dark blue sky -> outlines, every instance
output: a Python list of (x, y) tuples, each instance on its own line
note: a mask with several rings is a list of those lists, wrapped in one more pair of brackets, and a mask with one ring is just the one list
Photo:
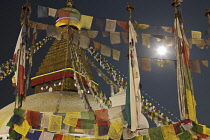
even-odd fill
[[(142, 90), (143, 90), (177, 117), (179, 117), (177, 94), (176, 75), (176, 71), (172, 62), (164, 68), (160, 68), (151, 61), (152, 70), (149, 72), (141, 71), (141, 82), (143, 87)], [(20, 29), (19, 18), (21, 7), (25, 1), (21, 0), (16, 1), (10, 0), (2, 1), (2, 6), (0, 10), (1, 14), (0, 15), (1, 20), (0, 24), (1, 28), (0, 37), (1, 42), (0, 53), (0, 64), (11, 58), (12, 58), (18, 36)], [(174, 11), (170, 0), (133, 0), (133, 5), (135, 6), (135, 10), (133, 13), (133, 21), (136, 21), (140, 23), (148, 24), (154, 26), (166, 26), (173, 27), (174, 17)], [(129, 13), (125, 10), (128, 0), (74, 0), (74, 5), (82, 14), (102, 18), (107, 18), (122, 21), (128, 21)], [(202, 74), (193, 73), (193, 80), (195, 92), (195, 98), (197, 102), (197, 115), (199, 123), (205, 124), (209, 124), (210, 113), (209, 109), (210, 103), (209, 101), (210, 97), (210, 68), (201, 67)], [(205, 10), (209, 8), (210, 10), (210, 0), (190, 1), (185, 0), (182, 4), (182, 9), (184, 21), (184, 28), (190, 30), (206, 31), (208, 24), (207, 17), (204, 16)], [(44, 23), (54, 24), (54, 19), (50, 17), (42, 19), (38, 19), (36, 15), (37, 5), (41, 5), (58, 9), (64, 7), (65, 3), (65, 0), (29, 0), (32, 5), (32, 10), (31, 20)], [(1, 88), (0, 97), (0, 108), (14, 101), (14, 97), (13, 93), (14, 89), (11, 85), (11, 75), (0, 82), (0, 90)], [(113, 45), (109, 45), (109, 41), (98, 38), (100, 42), (108, 45), (121, 51), (120, 63), (114, 60), (107, 58), (117, 69), (126, 74), (128, 65), (126, 58), (121, 54), (126, 53), (128, 48), (127, 44)], [(160, 57), (155, 52), (155, 50), (158, 46), (158, 44), (152, 44), (151, 48), (149, 49), (141, 45), (141, 39), (137, 45), (137, 52), (140, 57), (156, 58)], [(210, 59), (210, 49), (200, 49), (195, 46), (192, 47), (190, 59), (194, 60), (199, 59)], [(39, 50), (34, 56), (32, 76), (35, 76), (35, 73), (50, 46), (48, 45)], [(171, 47), (168, 54), (163, 58), (170, 59), (175, 59), (174, 47)], [(44, 34), (38, 39), (42, 39), (46, 35)], [(147, 31), (138, 30), (139, 33)], [(30, 90), (28, 94), (32, 94), (32, 90)], [(172, 120), (174, 118), (169, 115)], [(206, 36), (202, 38), (209, 38)], [(186, 35), (190, 38), (189, 34)], [(120, 29), (115, 31), (121, 31)], [(150, 34), (149, 30), (147, 33)]]

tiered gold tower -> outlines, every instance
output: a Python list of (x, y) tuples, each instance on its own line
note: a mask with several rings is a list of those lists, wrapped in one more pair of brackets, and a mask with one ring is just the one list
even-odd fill
[[(36, 74), (36, 77), (32, 78), (32, 82), (31, 86), (36, 88), (35, 89), (35, 93), (46, 92), (50, 90), (55, 91), (76, 91), (74, 76), (73, 76), (75, 72), (80, 75), (84, 77), (80, 71), (81, 67), (78, 66), (77, 58), (76, 57), (72, 52), (73, 51), (77, 53), (77, 57), (80, 57), (80, 62), (87, 72), (87, 73), (90, 77), (92, 80), (92, 74), (89, 67), (88, 63), (86, 61), (86, 56), (84, 51), (80, 48), (72, 43), (72, 38), (73, 34), (69, 34), (69, 31), (79, 32), (80, 28), (80, 13), (76, 9), (72, 8), (72, 3), (68, 1), (65, 8), (60, 9), (61, 11), (58, 10), (57, 15), (56, 26), (63, 28), (63, 32), (68, 32), (68, 37), (61, 36), (61, 40), (57, 40), (53, 43), (43, 61)], [(68, 17), (67, 15), (66, 17), (65, 12), (69, 13)], [(86, 83), (83, 81), (84, 84), (88, 84)]]

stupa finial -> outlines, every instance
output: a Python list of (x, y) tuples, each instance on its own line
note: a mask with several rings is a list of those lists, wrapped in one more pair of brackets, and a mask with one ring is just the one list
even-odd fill
[(67, 0), (66, 6), (64, 7), (72, 8), (73, 6), (73, 0)]

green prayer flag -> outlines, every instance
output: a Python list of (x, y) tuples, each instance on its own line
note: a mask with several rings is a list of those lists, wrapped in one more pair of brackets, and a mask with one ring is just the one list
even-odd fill
[(178, 135), (179, 139), (182, 140), (192, 140), (191, 135), (188, 131), (184, 131), (184, 132)]
[(24, 116), (26, 112), (26, 110), (20, 109), (14, 109), (14, 114), (21, 116), (19, 117), (24, 117)]
[(11, 130), (9, 134), (9, 139), (13, 140), (17, 140), (16, 139), (18, 135), (18, 134), (15, 130)]
[(95, 120), (89, 120), (81, 119), (80, 121), (81, 125), (81, 129), (94, 129), (94, 124), (96, 123)]
[[(128, 81), (126, 93), (126, 101), (125, 108), (126, 120), (128, 124), (128, 128), (131, 128), (131, 114), (130, 111), (131, 113), (130, 108), (130, 85), (129, 87), (130, 83), (130, 79), (129, 81), (130, 78), (128, 78)], [(130, 72), (130, 67), (129, 70)]]
[(95, 120), (95, 116), (94, 111), (82, 111), (81, 114), (81, 119), (94, 120)]
[(150, 140), (163, 140), (163, 137), (162, 132), (160, 127), (155, 127), (147, 129), (149, 130), (149, 134)]
[(199, 132), (197, 133), (203, 134), (203, 126), (202, 126), (198, 124), (193, 124), (193, 128), (191, 129), (195, 132)]
[(75, 132), (75, 130), (73, 126), (70, 126), (69, 129), (69, 133)]

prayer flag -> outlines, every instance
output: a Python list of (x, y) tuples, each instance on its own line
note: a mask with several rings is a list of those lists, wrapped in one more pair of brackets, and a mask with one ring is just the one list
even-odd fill
[(112, 49), (113, 59), (119, 61), (120, 57), (120, 51), (116, 50), (117, 49)]
[(42, 132), (39, 139), (37, 140), (53, 140), (55, 133), (53, 133), (42, 131)]
[(98, 42), (94, 40), (93, 39), (94, 47), (97, 51), (98, 50), (100, 49), (101, 44)]
[(98, 126), (105, 125), (109, 125), (109, 121), (108, 117), (109, 119), (108, 114), (108, 110), (107, 109), (104, 109), (100, 110), (95, 110), (96, 122)]
[(34, 127), (37, 128), (39, 127), (40, 116), (40, 112), (27, 110), (26, 117), (27, 122), (28, 120), (29, 125)]
[(208, 60), (201, 60), (201, 63), (206, 67), (208, 67)]
[(121, 32), (122, 37), (125, 43), (126, 43), (130, 42), (127, 40), (129, 40), (129, 36), (128, 32)]
[(175, 132), (173, 125), (171, 124), (172, 125), (167, 125), (161, 126), (162, 133), (164, 138), (164, 140), (179, 140)]
[(142, 34), (142, 45), (147, 47), (150, 48), (150, 40), (151, 34), (143, 34), (142, 32), (141, 36)]
[(96, 36), (97, 38), (98, 32), (99, 31), (92, 31), (88, 30), (87, 33), (88, 33), (88, 37), (94, 39)]
[(63, 122), (64, 123), (71, 126), (76, 127), (78, 120), (79, 117), (80, 119), (81, 113), (79, 112), (67, 112), (65, 118)]
[(62, 117), (63, 116), (54, 115), (50, 115), (48, 129), (49, 132), (53, 132), (60, 133), (61, 131)]
[(164, 31), (169, 33), (173, 33), (173, 29), (174, 28), (170, 27), (161, 26)]
[(48, 17), (48, 8), (43, 6), (38, 5), (38, 12), (37, 10), (38, 14), (38, 18), (41, 18)]
[(19, 126), (15, 124), (14, 125), (14, 130), (18, 133), (24, 136), (26, 136), (30, 128), (30, 126), (26, 120)]
[(169, 64), (169, 60), (165, 59), (154, 59), (154, 61), (159, 67), (163, 67)]
[(117, 24), (126, 31), (128, 32), (129, 28), (128, 27), (128, 22), (121, 21), (117, 21)]
[(201, 73), (200, 64), (199, 60), (192, 60), (190, 61), (191, 63), (191, 71), (197, 73)]
[(106, 23), (105, 30), (106, 31), (114, 32), (116, 27), (116, 20), (106, 19)]
[[(184, 32), (183, 27), (182, 19), (179, 18), (182, 17), (180, 10), (176, 12), (177, 16), (175, 18), (174, 22), (175, 32), (176, 48), (177, 68), (177, 75), (179, 75), (177, 80), (178, 90), (178, 95), (179, 105), (180, 115), (181, 119), (190, 119), (193, 121), (197, 122), (196, 115), (196, 103), (194, 97), (192, 78), (190, 70), (190, 64), (189, 60), (190, 54), (189, 48), (190, 48), (186, 37)], [(199, 32), (192, 32), (192, 36), (198, 39), (202, 36), (201, 35)]]
[(142, 70), (145, 71), (151, 71), (150, 58), (141, 58), (142, 60)]
[(55, 17), (56, 13), (57, 13), (57, 9), (52, 8), (48, 8), (48, 12), (49, 10), (48, 14), (49, 16), (54, 17)]
[(201, 39), (202, 33), (199, 31), (191, 31), (192, 37), (194, 39)]
[(82, 15), (81, 16), (80, 22), (81, 28), (83, 28), (90, 29), (92, 25), (93, 16), (92, 18), (92, 16)]
[(79, 43), (80, 41), (79, 47), (85, 49), (87, 49), (89, 47), (90, 43), (90, 38), (86, 36), (82, 35), (80, 35), (80, 39)]
[(102, 36), (104, 37), (108, 37), (110, 34), (110, 32), (108, 31), (102, 31)]
[(101, 44), (101, 54), (105, 56), (110, 57), (111, 55), (111, 48), (105, 45)]
[(95, 28), (93, 29), (100, 31), (104, 31), (105, 27), (105, 19), (100, 18), (96, 18), (95, 16), (94, 20), (95, 24)]
[(149, 130), (149, 134), (150, 140), (164, 140), (163, 137), (162, 132), (160, 127), (155, 127), (147, 129)]
[(25, 87), (24, 83), (25, 75), (25, 60), (26, 56), (25, 58), (26, 46), (24, 45), (26, 45), (24, 41), (23, 42), (23, 38), (26, 37), (22, 35), (26, 34), (24, 32), (26, 29), (25, 24), (24, 24), (21, 29), (17, 42), (15, 50), (13, 57), (13, 61), (16, 62), (16, 68), (15, 73), (13, 77), (13, 82), (16, 82), (12, 84), (15, 86), (17, 86), (18, 92), (19, 95), (23, 95), (26, 96), (25, 93)]
[(117, 44), (121, 43), (120, 36), (120, 32), (110, 32), (110, 38), (111, 44)]
[(129, 63), (129, 80), (128, 87), (126, 95), (126, 116), (129, 128), (130, 127), (131, 127), (131, 131), (135, 131), (139, 126), (140, 120), (142, 118), (139, 118), (141, 111), (141, 99), (140, 86), (139, 88), (140, 82), (140, 76), (138, 62), (137, 55), (136, 51), (135, 44), (137, 41), (137, 34), (130, 20), (129, 23)]

